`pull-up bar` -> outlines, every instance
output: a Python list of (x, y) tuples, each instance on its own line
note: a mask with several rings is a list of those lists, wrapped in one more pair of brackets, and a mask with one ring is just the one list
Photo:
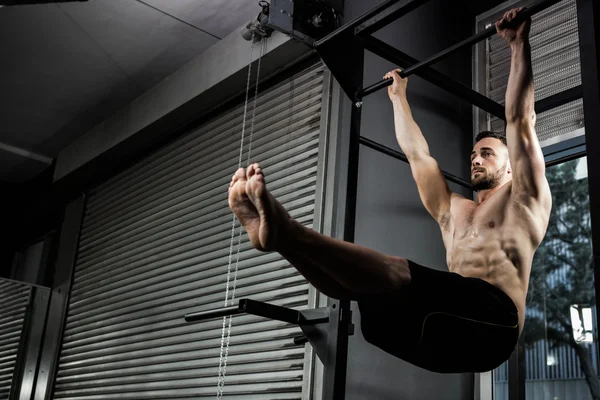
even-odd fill
[[(427, 59), (417, 63), (401, 71), (400, 75), (403, 79), (417, 72), (466, 47), (471, 46), (494, 35), (496, 32), (495, 24), (486, 29), (434, 55)], [(542, 0), (525, 9), (521, 15), (521, 18), (527, 18), (559, 2), (561, 0)], [(356, 97), (360, 100), (366, 96), (392, 84), (394, 80), (388, 79), (384, 79), (357, 92)], [(361, 33), (370, 27), (367, 26), (360, 26), (355, 29), (355, 34), (361, 36)]]

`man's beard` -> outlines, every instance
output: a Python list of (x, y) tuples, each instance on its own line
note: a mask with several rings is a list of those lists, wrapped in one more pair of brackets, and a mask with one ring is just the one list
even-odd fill
[(474, 190), (478, 191), (491, 189), (499, 185), (502, 180), (504, 176), (504, 168), (502, 168), (490, 174), (486, 172), (480, 172), (480, 174), (485, 174), (482, 177), (472, 178), (472, 182)]

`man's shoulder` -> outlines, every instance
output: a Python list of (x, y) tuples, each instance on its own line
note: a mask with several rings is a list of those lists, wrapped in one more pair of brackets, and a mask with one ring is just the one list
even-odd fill
[(519, 190), (519, 188), (514, 186), (513, 182), (511, 180), (510, 195), (511, 204), (520, 209), (526, 209), (533, 213), (543, 218), (548, 217), (552, 206), (552, 194), (548, 182), (545, 177), (540, 184), (535, 190), (527, 192), (528, 191)]
[(510, 196), (510, 207), (508, 208), (514, 215), (514, 220), (516, 224), (520, 224), (528, 231), (531, 238), (538, 245), (543, 238), (549, 222), (552, 205), (552, 197), (549, 189), (536, 196), (516, 195)]

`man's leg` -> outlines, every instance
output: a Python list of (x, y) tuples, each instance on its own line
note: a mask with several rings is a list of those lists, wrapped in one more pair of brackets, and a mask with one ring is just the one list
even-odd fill
[[(255, 247), (263, 251), (277, 251), (289, 261), (316, 287), (320, 285), (338, 289), (342, 287), (349, 291), (350, 295), (358, 294), (391, 292), (410, 283), (410, 273), (407, 260), (399, 257), (392, 257), (362, 246), (332, 238), (305, 227), (291, 219), (281, 204), (268, 192), (261, 169), (257, 164), (252, 164), (247, 171), (239, 169), (231, 180), (229, 203), (231, 208), (243, 225)], [(341, 286), (337, 286), (331, 281), (324, 280), (327, 275)]]
[(283, 255), (290, 263), (294, 267), (305, 277), (305, 279), (319, 291), (329, 297), (341, 300), (355, 300), (359, 297), (358, 294), (341, 285), (341, 284), (325, 272), (320, 269), (315, 267), (310, 261), (304, 260), (301, 256), (293, 255), (288, 253), (288, 254)]
[(389, 256), (366, 247), (332, 238), (297, 224), (291, 231), (288, 242), (278, 252), (288, 259), (299, 256), (305, 261), (305, 266), (310, 269), (323, 271), (350, 291), (357, 293), (376, 293), (391, 292), (411, 282), (407, 259)]

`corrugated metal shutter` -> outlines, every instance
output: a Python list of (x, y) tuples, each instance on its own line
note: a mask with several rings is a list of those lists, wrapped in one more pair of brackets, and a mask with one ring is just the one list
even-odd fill
[(31, 300), (31, 287), (27, 285), (12, 281), (0, 279), (0, 386), (0, 399), (8, 399), (10, 394), (13, 378), (16, 371), (17, 359), (26, 323), (27, 310)]
[[(581, 85), (577, 9), (575, 0), (564, 0), (533, 16), (530, 36), (536, 100), (542, 99), (574, 87)], [(553, 143), (566, 135), (570, 136), (584, 126), (583, 104), (581, 99), (537, 115), (536, 130), (542, 145)], [(496, 34), (487, 40), (487, 59), (486, 88), (488, 96), (501, 104), (505, 104), (505, 95), (510, 69), (510, 50), (505, 41)], [(504, 121), (490, 116), (491, 130), (504, 131)]]
[[(186, 313), (223, 307), (225, 284), (233, 215), (227, 205), (227, 189), (238, 162), (243, 105), (239, 105), (132, 167), (90, 193), (86, 208), (53, 397), (57, 399), (119, 399), (212, 397), (216, 395), (222, 319), (189, 324), (182, 319)], [(269, 188), (296, 219), (311, 227), (314, 211), (324, 69), (318, 64), (259, 95), (252, 149), (253, 161), (260, 162), (265, 172)], [(247, 315), (234, 317), (224, 396), (239, 399), (300, 399), (302, 394), (305, 347), (293, 345), (293, 338), (302, 333), (297, 326)], [(252, 248), (244, 233), (242, 240), (236, 298), (246, 297), (298, 309), (307, 308), (309, 284), (277, 253), (261, 253)]]

